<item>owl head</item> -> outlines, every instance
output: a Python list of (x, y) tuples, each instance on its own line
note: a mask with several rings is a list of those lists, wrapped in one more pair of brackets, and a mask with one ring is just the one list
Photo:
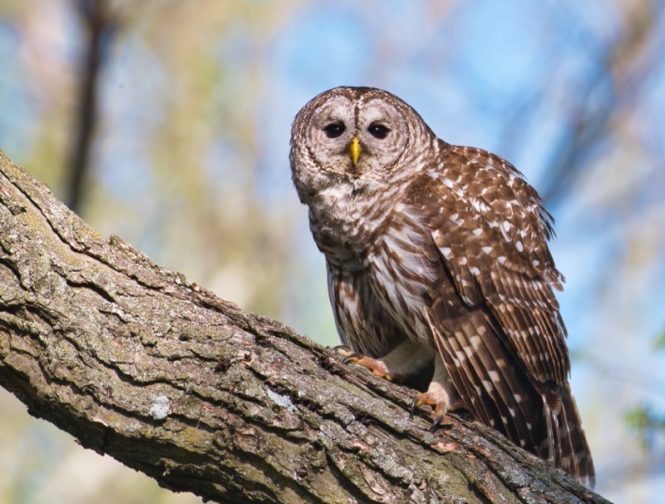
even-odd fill
[(391, 183), (400, 167), (408, 165), (436, 138), (415, 110), (393, 94), (379, 89), (362, 87), (337, 87), (320, 94), (307, 103), (296, 115), (292, 130), (290, 159), (294, 182), (302, 201), (307, 202), (319, 192), (342, 183), (352, 184), (355, 188), (377, 186)]

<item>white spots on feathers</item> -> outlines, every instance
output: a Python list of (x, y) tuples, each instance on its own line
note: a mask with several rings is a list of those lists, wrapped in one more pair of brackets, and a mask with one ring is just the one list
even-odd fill
[(484, 201), (477, 199), (471, 199), (471, 204), (472, 206), (477, 212), (482, 213), (486, 213), (490, 211), (491, 209)]
[(440, 249), (442, 254), (444, 255), (445, 259), (449, 260), (453, 258), (454, 256), (450, 247), (443, 247)]

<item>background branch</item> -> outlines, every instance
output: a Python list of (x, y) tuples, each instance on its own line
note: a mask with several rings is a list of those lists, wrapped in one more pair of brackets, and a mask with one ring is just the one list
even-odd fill
[(98, 117), (98, 100), (99, 78), (105, 57), (106, 50), (110, 45), (110, 41), (116, 29), (116, 22), (111, 14), (108, 0), (76, 0), (76, 9), (80, 18), (86, 41), (83, 48), (85, 53), (80, 62), (80, 78), (78, 96), (78, 108), (68, 169), (69, 175), (66, 200), (69, 208), (80, 214), (84, 192), (85, 183), (90, 166), (91, 150)]

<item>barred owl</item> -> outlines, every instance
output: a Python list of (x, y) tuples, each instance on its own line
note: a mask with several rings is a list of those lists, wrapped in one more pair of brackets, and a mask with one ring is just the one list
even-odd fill
[(562, 288), (563, 277), (556, 268), (546, 242), (552, 235), (552, 218), (542, 206), (540, 198), (515, 167), (498, 156), (480, 149), (450, 145), (436, 136), (413, 108), (392, 94), (374, 88), (340, 87), (322, 93), (305, 105), (296, 116), (292, 130), (290, 158), (293, 179), (301, 202), (308, 206), (311, 232), (326, 260), (329, 292), (339, 336), (354, 352), (353, 361), (388, 379), (402, 380), (433, 366), (433, 374), (427, 390), (416, 395), (418, 405), (432, 405), (436, 425), (448, 410), (463, 408), (479, 421), (503, 433), (516, 444), (556, 464), (583, 483), (594, 485), (593, 463), (568, 380), (570, 365), (565, 339), (566, 332), (553, 290)]

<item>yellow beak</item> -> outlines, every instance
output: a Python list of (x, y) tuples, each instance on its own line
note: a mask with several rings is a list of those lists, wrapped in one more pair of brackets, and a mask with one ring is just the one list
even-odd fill
[(361, 152), (361, 148), (359, 140), (357, 136), (354, 136), (349, 146), (349, 153), (354, 167), (355, 167), (359, 159)]

